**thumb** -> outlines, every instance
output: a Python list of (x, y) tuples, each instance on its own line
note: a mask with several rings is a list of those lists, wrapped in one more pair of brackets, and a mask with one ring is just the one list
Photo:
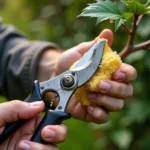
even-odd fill
[(99, 38), (103, 38), (108, 40), (108, 45), (111, 46), (113, 42), (113, 32), (109, 29), (104, 29), (95, 39), (96, 42)]
[(77, 49), (75, 50), (80, 53), (80, 58), (86, 51), (87, 53), (87, 50), (91, 48), (97, 41), (99, 38), (103, 38), (108, 40), (108, 45), (111, 46), (113, 42), (113, 32), (112, 31), (108, 29), (104, 29), (93, 41), (88, 42), (84, 42), (80, 44), (73, 48)]
[(7, 123), (16, 121), (20, 119), (29, 119), (33, 117), (39, 113), (44, 109), (44, 105), (43, 101), (40, 101), (29, 103), (17, 100), (13, 100), (13, 101), (2, 103), (0, 105), (0, 135), (1, 133), (4, 128), (6, 124)]

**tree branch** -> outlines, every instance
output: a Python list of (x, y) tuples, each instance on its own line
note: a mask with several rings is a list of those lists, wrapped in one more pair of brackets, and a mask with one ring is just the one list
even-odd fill
[(134, 18), (131, 31), (124, 25), (122, 25), (129, 34), (128, 39), (128, 41), (126, 45), (122, 51), (121, 51), (120, 55), (123, 60), (128, 54), (129, 54), (136, 51), (144, 49), (145, 50), (150, 51), (150, 40), (147, 41), (140, 44), (135, 45), (135, 46), (133, 45), (135, 33), (137, 28), (141, 21), (143, 17), (143, 15), (138, 15), (134, 14)]
[(133, 23), (132, 24), (132, 28), (129, 35), (127, 44), (126, 44), (125, 48), (121, 51), (120, 56), (123, 60), (130, 52), (133, 47), (134, 38), (137, 27), (137, 21), (139, 16), (135, 14), (134, 17)]
[(147, 41), (142, 43), (134, 46), (130, 51), (130, 53), (143, 49), (148, 50), (149, 52), (150, 48), (150, 40)]

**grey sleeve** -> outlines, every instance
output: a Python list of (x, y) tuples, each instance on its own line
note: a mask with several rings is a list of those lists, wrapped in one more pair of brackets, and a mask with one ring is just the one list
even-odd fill
[(33, 83), (35, 79), (36, 70), (38, 61), (40, 56), (43, 51), (49, 48), (57, 49), (58, 47), (54, 43), (38, 41), (30, 41), (25, 38), (21, 33), (16, 30), (13, 26), (9, 25), (3, 25), (1, 21), (0, 24), (0, 94), (7, 97), (9, 100), (16, 99), (21, 99), (21, 100), (25, 99), (27, 95), (28, 95), (32, 88)]

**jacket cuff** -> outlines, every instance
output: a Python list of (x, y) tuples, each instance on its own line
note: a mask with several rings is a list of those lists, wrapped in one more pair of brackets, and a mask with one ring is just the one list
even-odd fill
[(31, 91), (35, 78), (37, 71), (38, 64), (41, 54), (48, 49), (54, 49), (52, 50), (56, 49), (56, 50), (60, 48), (55, 44), (50, 42), (34, 41), (32, 42), (31, 43), (32, 46), (28, 49), (29, 55), (28, 53), (28, 57), (26, 63), (23, 69), (23, 74), (24, 88), (26, 93), (29, 94), (30, 90)]

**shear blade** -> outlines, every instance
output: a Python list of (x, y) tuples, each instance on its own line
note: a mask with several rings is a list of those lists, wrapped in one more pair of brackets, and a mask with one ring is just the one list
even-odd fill
[(73, 68), (73, 70), (79, 70), (85, 67), (86, 64), (90, 62), (88, 61), (90, 61), (94, 51), (96, 48), (97, 44), (95, 44), (89, 49), (91, 50), (87, 50), (89, 51), (85, 53), (81, 59), (77, 62)]
[(76, 71), (78, 75), (79, 80), (78, 82), (78, 86), (80, 86), (87, 82), (94, 74), (98, 68), (100, 63), (102, 59), (104, 49), (105, 41), (100, 41), (102, 42), (97, 43), (83, 56), (71, 70)]

